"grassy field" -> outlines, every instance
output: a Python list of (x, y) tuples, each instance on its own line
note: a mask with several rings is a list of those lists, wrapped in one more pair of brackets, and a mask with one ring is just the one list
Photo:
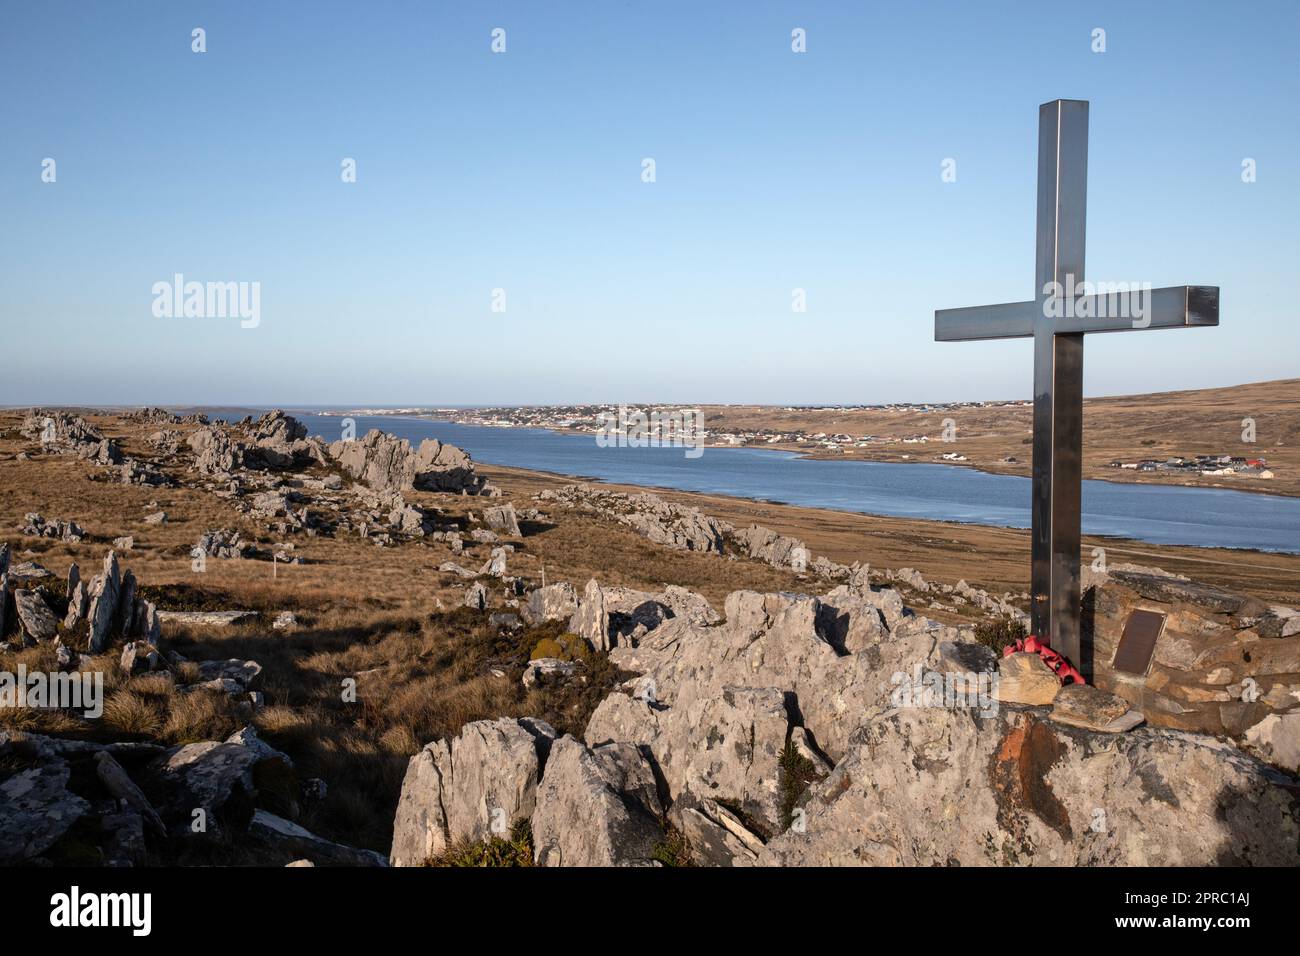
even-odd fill
[[(57, 612), (69, 563), (77, 561), (86, 577), (97, 572), (114, 538), (131, 534), (135, 545), (120, 557), (163, 609), (251, 609), (259, 617), (228, 628), (164, 626), (165, 647), (193, 661), (235, 658), (259, 661), (266, 707), (251, 713), (221, 694), (178, 694), (171, 680), (155, 674), (126, 678), (110, 654), (98, 662), (111, 687), (103, 720), (91, 726), (46, 712), (0, 710), (0, 726), (106, 739), (137, 739), (172, 744), (225, 737), (251, 719), (268, 741), (293, 757), (301, 777), (325, 778), (329, 795), (302, 816), (300, 823), (328, 837), (386, 852), (401, 781), (408, 757), (433, 738), (455, 733), (466, 721), (504, 716), (540, 716), (564, 731), (579, 732), (595, 704), (623, 677), (599, 659), (591, 662), (586, 684), (526, 691), (519, 679), (537, 642), (557, 635), (557, 625), (508, 632), (489, 626), (487, 615), (461, 607), (463, 581), (437, 567), (450, 559), (475, 569), (488, 558), (489, 545), (474, 545), (458, 556), (443, 544), (422, 539), (383, 549), (357, 535), (277, 537), (238, 511), (233, 501), (194, 486), (194, 476), (176, 461), (153, 459), (183, 483), (170, 488), (127, 486), (104, 480), (105, 469), (73, 457), (42, 454), (16, 431), (22, 415), (0, 412), (0, 540), (11, 543), (14, 562), (37, 561), (55, 575), (48, 588)], [(664, 492), (664, 496), (742, 526), (755, 523), (804, 539), (813, 551), (841, 562), (866, 561), (878, 568), (916, 567), (930, 580), (954, 583), (960, 578), (998, 594), (1027, 588), (1028, 540), (1026, 532), (934, 522), (901, 520), (765, 504), (732, 498)], [(526, 522), (508, 568), (530, 584), (568, 580), (580, 588), (589, 579), (652, 591), (675, 583), (703, 593), (720, 611), (725, 595), (735, 589), (810, 591), (821, 583), (753, 561), (667, 550), (620, 525), (546, 506), (548, 521)], [(1106, 542), (1108, 560), (1158, 565), (1273, 600), (1296, 602), (1300, 591), (1300, 557)], [(203, 531), (234, 527), (262, 547), (290, 540), (304, 564), (208, 559), (204, 571), (195, 572), (188, 552)], [(533, 505), (532, 494), (573, 480), (517, 470), (479, 466), (520, 509)], [(465, 529), (475, 527), (484, 499), (416, 492), (407, 498)], [(78, 522), (88, 535), (77, 543), (21, 535), (15, 528), (32, 511)], [(94, 416), (94, 423), (132, 455), (154, 456), (144, 438), (157, 427), (112, 416)], [(54, 649), (48, 645), (0, 654), (0, 669), (50, 667)], [(298, 627), (278, 632), (268, 625), (284, 609), (297, 614)], [(164, 525), (145, 524), (143, 516), (162, 508), (170, 518)], [(349, 678), (357, 681), (357, 702), (343, 700), (342, 687)]]

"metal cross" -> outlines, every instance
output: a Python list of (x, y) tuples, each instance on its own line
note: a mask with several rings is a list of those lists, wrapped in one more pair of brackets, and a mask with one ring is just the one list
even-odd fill
[(1039, 107), (1039, 130), (1035, 298), (1031, 301), (935, 311), (935, 341), (961, 341), (1022, 337), (1034, 338), (1031, 623), (1033, 633), (1080, 668), (1080, 540), (1083, 338), (1085, 333), (1218, 325), (1219, 289), (1213, 286), (1184, 286), (1136, 291), (1117, 284), (1083, 289), (1087, 172), (1088, 102), (1056, 99)]

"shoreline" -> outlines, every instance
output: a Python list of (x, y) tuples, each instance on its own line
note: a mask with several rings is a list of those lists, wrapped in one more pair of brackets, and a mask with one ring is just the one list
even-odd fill
[[(920, 522), (941, 527), (964, 528), (1030, 533), (1029, 527), (950, 519), (910, 517), (813, 505), (802, 505), (784, 501), (723, 492), (699, 492), (652, 484), (639, 484), (517, 466), (495, 464), (475, 460), (477, 470), (489, 469), (538, 476), (565, 484), (581, 483), (601, 485), (613, 489), (637, 489), (665, 497), (681, 495), (708, 498), (722, 498), (757, 506), (796, 509), (906, 522)], [(1210, 552), (1217, 551), (1264, 556), (1280, 556), (1300, 558), (1300, 551), (1276, 551), (1259, 548), (1156, 543), (1119, 535), (1099, 533), (1083, 533), (1082, 538), (1130, 546), (1153, 548), (1176, 548)]]
[[(903, 518), (771, 502), (723, 494), (692, 492), (596, 479), (589, 483), (628, 493), (649, 492), (671, 502), (690, 506), (740, 527), (757, 524), (803, 540), (811, 552), (848, 565), (860, 560), (874, 567), (917, 568), (927, 579), (955, 583), (962, 578), (993, 593), (1028, 591), (1029, 582), (1030, 530), (923, 518)], [(1109, 565), (1130, 564), (1156, 566), (1198, 581), (1212, 581), (1278, 603), (1295, 603), (1300, 592), (1300, 554), (1243, 549), (1151, 544), (1134, 539), (1084, 534), (1081, 561), (1086, 568), (1094, 561), (1093, 548), (1103, 548)], [(533, 494), (586, 479), (559, 473), (476, 462), (476, 469), (502, 487), (507, 497)]]
[[(950, 461), (909, 458), (904, 460), (867, 455), (828, 454), (802, 450), (782, 445), (737, 445), (706, 442), (702, 447), (706, 449), (729, 450), (754, 450), (768, 452), (784, 452), (798, 459), (813, 461), (839, 461), (886, 464), (927, 464), (970, 469), (984, 474), (1031, 479), (1032, 475), (1009, 469), (1000, 469), (972, 461)], [(1173, 487), (1206, 490), (1237, 491), (1274, 497), (1300, 500), (1300, 494), (1271, 488), (1239, 486), (1178, 480), (1168, 482), (1158, 481), (1130, 480), (1116, 477), (1098, 477), (1084, 474), (1083, 481), (1098, 481), (1116, 485), (1139, 485), (1149, 487)], [(594, 433), (575, 430), (521, 425), (515, 426), (495, 426), (428, 415), (392, 415), (419, 420), (441, 422), (469, 427), (501, 428), (505, 430), (518, 429), (530, 429), (558, 435), (590, 435)], [(1257, 482), (1269, 479), (1253, 479)]]

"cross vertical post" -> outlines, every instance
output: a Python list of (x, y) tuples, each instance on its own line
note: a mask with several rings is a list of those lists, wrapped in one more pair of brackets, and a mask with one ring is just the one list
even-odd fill
[(1149, 284), (1102, 283), (1095, 292), (1084, 280), (1089, 105), (1086, 101), (1056, 100), (1040, 106), (1037, 202), (1035, 291), (1033, 300), (935, 311), (935, 341), (965, 341), (1028, 338), (1034, 339), (1034, 384), (1031, 520), (1031, 632), (1088, 675), (1092, 663), (1081, 656), (1080, 564), (1083, 394), (1082, 387), (1084, 334), (1219, 325), (1219, 288), (1214, 286), (1180, 286), (1152, 289)]
[(1050, 290), (1074, 286), (1084, 281), (1087, 174), (1088, 102), (1058, 99), (1040, 106), (1036, 243), (1036, 300), (1042, 308), (1034, 321), (1034, 372), (1031, 609), (1032, 633), (1050, 640), (1053, 649), (1081, 665), (1079, 628), (1083, 333), (1058, 334), (1047, 305)]

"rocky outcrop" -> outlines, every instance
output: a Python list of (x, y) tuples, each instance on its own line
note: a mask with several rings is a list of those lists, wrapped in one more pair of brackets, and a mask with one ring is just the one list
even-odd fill
[(279, 471), (328, 461), (325, 445), (320, 439), (307, 437), (307, 429), (296, 419), (279, 410), (274, 410), (256, 418), (245, 418), (235, 430), (220, 424), (206, 424), (189, 435), (188, 444), (194, 455), (194, 467), (202, 474), (228, 480), (240, 469)]
[(673, 504), (651, 493), (626, 494), (586, 484), (576, 484), (542, 492), (536, 497), (540, 500), (564, 503), (584, 512), (597, 514), (632, 528), (652, 541), (675, 549), (725, 553), (725, 535), (733, 529), (724, 522), (704, 514), (697, 509)]
[(807, 547), (799, 540), (789, 536), (782, 535), (757, 525), (753, 525), (742, 531), (735, 532), (735, 540), (741, 551), (754, 558), (777, 567), (788, 568), (800, 572), (807, 570), (809, 555)]
[(716, 623), (720, 618), (703, 597), (682, 587), (670, 585), (661, 592), (648, 592), (625, 588), (603, 587), (593, 579), (588, 582), (569, 621), (568, 630), (586, 639), (593, 648), (606, 651), (619, 645), (635, 645), (647, 634), (669, 619), (679, 618), (701, 625)]
[(661, 823), (662, 811), (652, 767), (636, 748), (625, 743), (613, 743), (591, 748), (567, 735), (553, 744), (537, 797), (532, 826), (535, 861), (543, 866), (651, 866), (655, 847), (665, 838)]
[(47, 520), (40, 513), (32, 512), (25, 515), (24, 523), (18, 529), (21, 534), (32, 536), (53, 538), (72, 543), (81, 541), (85, 536), (84, 530), (73, 521), (58, 519)]
[(493, 835), (505, 835), (516, 822), (533, 817), (538, 784), (556, 733), (550, 726), (539, 720), (502, 720), (468, 723), (457, 737), (428, 744), (410, 760), (398, 805), (390, 860), (393, 866), (414, 866), (440, 855), (459, 842), (484, 840)]
[(110, 551), (104, 560), (103, 573), (92, 579), (90, 590), (91, 596), (88, 614), (90, 623), (88, 648), (92, 654), (98, 653), (106, 648), (113, 634), (113, 626), (117, 618), (117, 611), (121, 579), (116, 552)]
[(223, 528), (206, 532), (201, 535), (191, 553), (193, 557), (215, 557), (223, 559), (238, 559), (256, 557), (258, 552), (256, 546), (244, 540), (237, 530)]
[(1205, 736), (1147, 728), (1117, 736), (1070, 729), (1020, 708), (1003, 708), (991, 717), (946, 708), (906, 708), (887, 714), (865, 724), (832, 774), (814, 788), (805, 806), (805, 825), (768, 843), (758, 862), (771, 865), (1001, 865), (1116, 866), (1297, 865), (1300, 816), (1295, 795), (1279, 777), (1229, 744)]
[(113, 441), (105, 438), (100, 431), (80, 416), (60, 411), (48, 411), (32, 408), (19, 427), (23, 436), (39, 442), (43, 452), (54, 454), (70, 454), (103, 465), (120, 465), (123, 461), (120, 450)]
[(244, 466), (243, 448), (232, 440), (223, 428), (216, 426), (208, 426), (191, 433), (188, 439), (188, 444), (195, 457), (195, 468), (202, 474), (221, 477), (227, 477), (236, 470)]
[(499, 506), (485, 508), (483, 512), (483, 521), (491, 529), (512, 537), (520, 537), (521, 533), (516, 512), (512, 503), (508, 502)]
[(478, 495), (488, 492), (487, 480), (475, 474), (472, 461), (463, 450), (434, 439), (426, 439), (414, 450), (408, 441), (373, 429), (361, 440), (337, 441), (329, 445), (329, 456), (346, 472), (373, 490), (402, 491), (416, 489)]
[(13, 595), (17, 616), (25, 634), (32, 642), (40, 643), (53, 639), (57, 631), (57, 621), (45, 599), (42, 587), (30, 590), (16, 590)]
[(527, 600), (521, 607), (521, 611), (528, 623), (534, 626), (555, 620), (567, 620), (577, 611), (578, 601), (575, 589), (569, 582), (562, 582), (534, 590), (528, 594)]
[(167, 802), (158, 808), (173, 835), (182, 837), (201, 836), (216, 838), (231, 832), (242, 832), (248, 827), (259, 795), (256, 778), (264, 780), (287, 776), (292, 773), (292, 761), (260, 740), (250, 727), (223, 741), (206, 741), (173, 748), (160, 757), (151, 768), (154, 789), (167, 794)]

